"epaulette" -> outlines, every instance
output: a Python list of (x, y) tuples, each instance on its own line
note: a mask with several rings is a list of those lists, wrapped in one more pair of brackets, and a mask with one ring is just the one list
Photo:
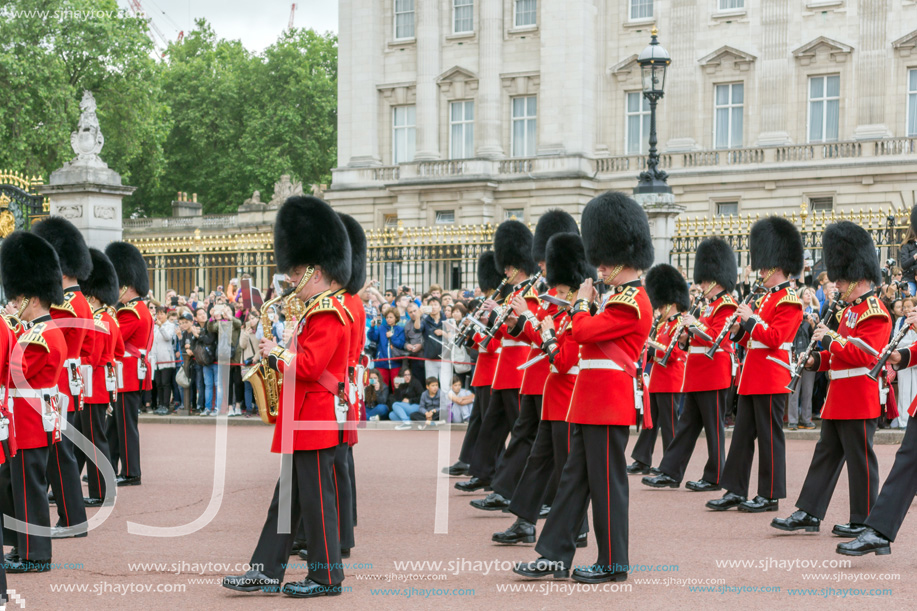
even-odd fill
[(667, 325), (669, 321), (667, 320), (663, 320), (657, 325), (655, 334), (658, 336), (659, 332)]
[(524, 299), (533, 299), (540, 304), (540, 300), (538, 296), (538, 293), (533, 286), (530, 286), (528, 290), (524, 295)]
[(43, 347), (46, 351), (50, 352), (50, 349), (42, 333), (46, 327), (45, 323), (38, 323), (32, 327), (25, 333), (19, 337), (18, 342), (22, 344), (34, 344)]
[(107, 327), (104, 321), (103, 322), (101, 311), (99, 311), (92, 316), (94, 321), (95, 327), (102, 331), (107, 331)]
[(335, 307), (335, 299), (333, 295), (327, 295), (318, 298), (309, 306), (304, 315), (305, 318), (309, 318), (317, 314), (327, 312), (334, 312), (338, 317), (343, 325), (348, 323), (345, 320), (340, 308)]
[(859, 317), (858, 324), (871, 317), (877, 316), (881, 316), (885, 318), (890, 318), (886, 310), (882, 306), (878, 299), (874, 296), (870, 296), (867, 300), (868, 309)]
[(116, 325), (118, 325), (117, 312), (114, 307), (110, 306), (105, 306), (105, 310), (114, 321)]
[(335, 295), (352, 323), (354, 319), (353, 315), (347, 307), (344, 298), (346, 293), (343, 289)]
[(767, 294), (766, 293), (755, 299), (754, 304), (754, 309), (756, 310), (760, 309), (761, 306), (763, 302), (767, 296)]
[(625, 290), (611, 297), (606, 304), (606, 308), (609, 305), (625, 305), (634, 308), (637, 312), (639, 319), (641, 314), (639, 305), (636, 300), (636, 297), (639, 291), (636, 287), (627, 287)]
[(136, 308), (136, 302), (132, 302), (127, 304), (123, 304), (122, 307), (117, 310), (118, 314), (125, 311), (133, 313), (138, 319), (141, 317), (139, 313)]
[(785, 295), (777, 304), (778, 308), (781, 305), (786, 304), (803, 307), (802, 303), (794, 289), (788, 288)]
[(64, 295), (64, 302), (59, 305), (51, 305), (50, 309), (54, 310), (63, 311), (68, 313), (77, 318), (77, 314), (71, 302), (75, 296), (75, 292), (66, 292)]
[(720, 300), (719, 299), (720, 303), (716, 306), (711, 314), (711, 316), (717, 312), (721, 307), (728, 306), (733, 306), (737, 307), (738, 305), (735, 301), (730, 294), (726, 293)]

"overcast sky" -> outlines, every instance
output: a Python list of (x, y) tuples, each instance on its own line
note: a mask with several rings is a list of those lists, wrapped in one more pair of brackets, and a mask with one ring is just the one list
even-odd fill
[[(260, 51), (275, 42), (280, 34), (287, 26), (292, 2), (287, 0), (140, 0), (141, 5), (169, 41), (176, 39), (179, 31), (191, 31), (195, 19), (203, 17), (211, 24), (218, 37), (229, 39), (240, 39), (247, 48), (253, 51)], [(295, 27), (312, 28), (320, 32), (338, 32), (338, 0), (297, 0), (294, 22)], [(128, 0), (117, 0), (120, 6), (126, 8), (130, 6)]]

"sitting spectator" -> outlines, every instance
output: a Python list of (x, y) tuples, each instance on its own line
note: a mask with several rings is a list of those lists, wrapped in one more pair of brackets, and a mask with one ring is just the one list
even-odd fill
[[(422, 406), (426, 407), (425, 411), (431, 409), (431, 401), (434, 394), (439, 400), (439, 381), (435, 378), (427, 378), (427, 391), (419, 395), (414, 404), (411, 396), (407, 394), (407, 388), (403, 400), (398, 400), (398, 392), (402, 388), (400, 387), (395, 392), (395, 402), (392, 406), (392, 413), (388, 416), (390, 420), (400, 420), (403, 424), (396, 427), (399, 430), (412, 428), (409, 422), (411, 414), (420, 410)], [(405, 377), (405, 384), (411, 385), (407, 374)]]
[(419, 383), (407, 369), (404, 373), (404, 381), (396, 390), (394, 396), (394, 401), (389, 419), (395, 421), (400, 421), (406, 423), (409, 419), (409, 414), (419, 410), (424, 392), (421, 388)]
[(385, 311), (383, 320), (378, 323), (374, 320), (367, 334), (367, 340), (376, 344), (376, 350), (373, 356), (374, 364), (379, 373), (382, 383), (389, 389), (393, 388), (393, 381), (401, 365), (403, 352), (396, 354), (393, 348), (403, 350), (405, 346), (405, 340), (404, 327), (398, 325), (398, 309), (389, 306)]
[(448, 394), (449, 404), (449, 421), (452, 423), (460, 423), (465, 422), (469, 419), (474, 399), (473, 393), (469, 390), (462, 387), (462, 381), (455, 377), (452, 382), (451, 389)]
[(382, 420), (389, 413), (390, 409), (388, 403), (390, 396), (389, 386), (383, 383), (381, 373), (374, 369), (369, 371), (369, 384), (365, 390), (365, 399), (367, 420)]

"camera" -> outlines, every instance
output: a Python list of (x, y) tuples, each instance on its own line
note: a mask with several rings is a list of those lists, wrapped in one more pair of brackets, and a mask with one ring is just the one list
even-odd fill
[(896, 265), (897, 263), (896, 259), (892, 258), (888, 258), (885, 263), (887, 267), (891, 267)]

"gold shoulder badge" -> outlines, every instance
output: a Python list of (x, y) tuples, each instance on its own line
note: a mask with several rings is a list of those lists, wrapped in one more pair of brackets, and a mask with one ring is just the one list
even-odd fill
[(737, 307), (737, 304), (730, 294), (727, 293), (719, 300), (719, 304), (714, 308), (713, 312), (711, 312), (711, 316), (717, 312), (721, 307)]
[(335, 308), (334, 297), (330, 296), (325, 296), (315, 300), (310, 308), (305, 312), (305, 317), (309, 318), (316, 314), (326, 312), (333, 312), (336, 314), (343, 324), (347, 324), (341, 311), (337, 306)]
[(72, 304), (72, 301), (75, 296), (75, 292), (66, 292), (64, 295), (64, 302), (59, 305), (51, 305), (52, 310), (64, 311), (70, 314), (76, 318), (77, 314)]
[(639, 318), (641, 314), (639, 305), (636, 300), (636, 297), (639, 291), (634, 287), (628, 287), (623, 291), (611, 297), (608, 301), (606, 305), (625, 305), (634, 308), (637, 312)]
[(336, 294), (338, 300), (344, 310), (347, 314), (352, 323), (354, 318), (348, 307), (347, 307), (344, 299), (345, 295), (345, 291), (342, 290)]
[(46, 351), (50, 352), (49, 346), (42, 334), (46, 327), (45, 323), (38, 323), (31, 328), (17, 340), (21, 344), (34, 344), (43, 347)]
[(540, 302), (537, 291), (533, 287), (529, 287), (528, 291), (525, 293), (524, 298), (527, 299), (535, 299), (536, 302)]
[(803, 305), (796, 292), (794, 289), (787, 289), (786, 294), (777, 304), (778, 308), (780, 305), (787, 304), (802, 307)]
[(101, 312), (96, 312), (93, 316), (95, 327), (102, 331), (107, 331), (107, 328), (102, 316)]
[(141, 317), (139, 312), (136, 307), (137, 302), (132, 302), (128, 304), (125, 304), (119, 309), (116, 311), (120, 314), (122, 312), (130, 312), (139, 318)]
[(878, 299), (874, 296), (870, 296), (867, 300), (867, 310), (859, 317), (858, 324), (862, 323), (862, 321), (875, 316), (880, 316), (884, 318), (889, 318), (887, 311), (882, 306)]

